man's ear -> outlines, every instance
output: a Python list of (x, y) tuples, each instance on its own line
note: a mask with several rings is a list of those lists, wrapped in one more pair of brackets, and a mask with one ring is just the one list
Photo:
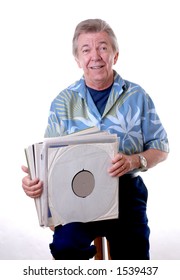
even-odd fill
[(115, 65), (117, 61), (119, 56), (119, 52), (117, 52), (116, 54), (115, 52), (114, 61), (114, 65)]
[(80, 62), (76, 56), (75, 59), (75, 60), (79, 68), (82, 68)]

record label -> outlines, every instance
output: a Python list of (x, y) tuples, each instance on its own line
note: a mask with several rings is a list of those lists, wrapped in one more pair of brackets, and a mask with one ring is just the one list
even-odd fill
[(74, 177), (72, 181), (72, 189), (75, 195), (79, 196), (80, 197), (84, 198), (91, 194), (94, 188), (95, 184), (95, 180), (93, 175), (90, 171), (86, 170), (81, 170), (83, 171), (78, 172)]

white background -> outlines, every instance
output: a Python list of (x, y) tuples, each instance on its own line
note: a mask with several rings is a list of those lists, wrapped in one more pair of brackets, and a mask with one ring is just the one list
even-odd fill
[(71, 42), (75, 26), (82, 20), (89, 18), (101, 18), (107, 21), (115, 31), (119, 42), (120, 50), (119, 60), (115, 68), (123, 78), (139, 84), (148, 92), (154, 101), (162, 122), (168, 133), (171, 151), (168, 160), (143, 175), (145, 181), (149, 191), (148, 213), (151, 230), (151, 258), (155, 260), (171, 260), (180, 259), (180, 239), (179, 166), (179, 104), (177, 100), (179, 93), (179, 76), (180, 54), (179, 29), (180, 23), (178, 1), (172, 0), (167, 1), (151, 0), (113, 0), (109, 1), (95, 0), (87, 1), (79, 0), (73, 1), (49, 0), (19, 0), (13, 1), (5, 0), (0, 2), (0, 121), (1, 140), (0, 161), (1, 166), (0, 207), (0, 260), (6, 260), (51, 259), (48, 246), (52, 238), (52, 232), (48, 229), (43, 229), (39, 227), (33, 200), (27, 197), (22, 190), (21, 181), (24, 175), (20, 165), (25, 164), (24, 147), (42, 139), (47, 122), (48, 113), (51, 101), (60, 91), (78, 79), (82, 74), (75, 63), (71, 50)]

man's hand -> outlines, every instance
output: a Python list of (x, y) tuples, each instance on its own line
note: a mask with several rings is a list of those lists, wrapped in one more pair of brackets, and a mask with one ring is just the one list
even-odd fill
[(22, 183), (22, 187), (27, 196), (31, 197), (32, 198), (37, 198), (41, 196), (43, 189), (43, 185), (41, 181), (37, 178), (36, 178), (32, 180), (30, 177), (28, 168), (25, 166), (23, 166), (21, 167), (24, 172), (29, 174), (24, 177), (23, 176)]
[(114, 158), (112, 161), (112, 165), (113, 164), (109, 169), (108, 171), (111, 177), (119, 176), (118, 177), (122, 176), (128, 172), (133, 170), (134, 169), (139, 168), (139, 159), (138, 155), (126, 155), (122, 153), (118, 153)]

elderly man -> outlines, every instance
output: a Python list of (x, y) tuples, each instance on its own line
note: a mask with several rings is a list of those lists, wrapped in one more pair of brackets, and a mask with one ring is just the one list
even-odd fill
[[(64, 225), (55, 225), (53, 240), (50, 245), (51, 253), (55, 259), (90, 259), (96, 254), (96, 247), (90, 243), (98, 236), (105, 236), (109, 242), (111, 259), (122, 260), (129, 260), (149, 259), (149, 237), (150, 233), (146, 211), (148, 191), (138, 171), (144, 171), (153, 167), (167, 158), (169, 150), (167, 136), (155, 109), (153, 101), (147, 93), (138, 85), (123, 79), (113, 68), (118, 59), (119, 51), (116, 37), (110, 26), (104, 21), (100, 19), (89, 19), (79, 23), (76, 28), (73, 39), (73, 54), (78, 65), (83, 71), (83, 77), (60, 93), (52, 102), (45, 137), (54, 137), (65, 135), (91, 127), (96, 126), (101, 130), (105, 130), (118, 135), (120, 139), (119, 152), (112, 161), (112, 165), (107, 171), (110, 176), (119, 176), (119, 215), (117, 219), (85, 223), (75, 222)], [(43, 184), (39, 179), (31, 180), (27, 174), (22, 180), (22, 185), (26, 194), (33, 198), (40, 196), (43, 189)], [(23, 171), (28, 173), (28, 169), (22, 166)]]

